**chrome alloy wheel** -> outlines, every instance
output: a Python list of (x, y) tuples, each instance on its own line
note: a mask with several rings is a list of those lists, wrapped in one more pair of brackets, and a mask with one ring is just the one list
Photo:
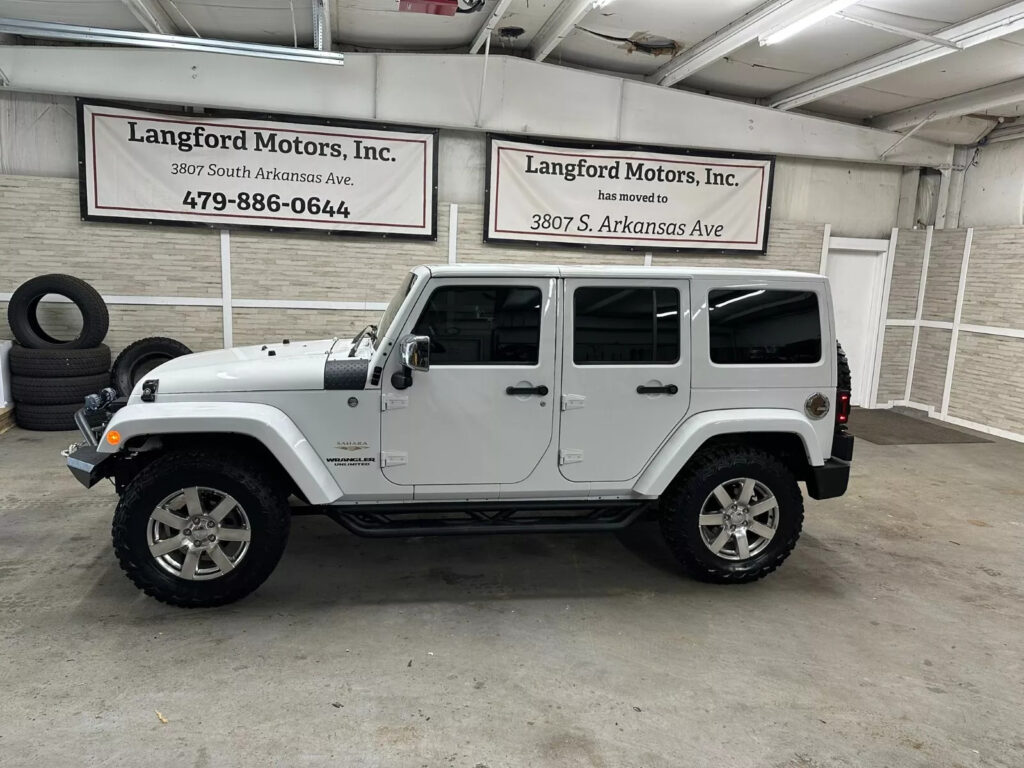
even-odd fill
[(779, 525), (779, 508), (777, 499), (767, 486), (751, 478), (737, 478), (720, 484), (709, 494), (701, 508), (698, 522), (701, 538), (707, 548), (718, 557), (734, 561), (742, 561), (757, 556), (766, 548), (776, 533)]
[(186, 580), (208, 580), (217, 578), (236, 568), (248, 552), (251, 535), (249, 519), (240, 504), (231, 496), (215, 489), (204, 487), (190, 487), (176, 491), (159, 503), (151, 514), (147, 526), (147, 541), (150, 552), (160, 566), (170, 574)]

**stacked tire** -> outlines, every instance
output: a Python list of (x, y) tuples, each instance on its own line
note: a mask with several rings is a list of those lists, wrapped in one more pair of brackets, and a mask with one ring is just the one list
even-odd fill
[[(103, 299), (87, 282), (68, 275), (52, 274), (33, 278), (21, 285), (13, 294), (8, 306), (8, 322), (17, 342), (9, 352), (12, 398), (15, 404), (15, 422), (23, 429), (50, 431), (75, 429), (73, 414), (82, 406), (84, 397), (110, 385), (110, 349), (102, 343), (109, 326), (109, 315)], [(61, 295), (74, 303), (82, 314), (82, 327), (76, 338), (68, 340), (57, 339), (44, 330), (37, 314), (40, 302), (48, 294)]]

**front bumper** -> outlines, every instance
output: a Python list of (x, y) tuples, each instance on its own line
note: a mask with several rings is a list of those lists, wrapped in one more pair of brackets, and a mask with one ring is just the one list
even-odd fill
[(66, 463), (73, 476), (87, 488), (90, 488), (105, 477), (109, 477), (113, 472), (113, 454), (101, 454), (93, 446), (81, 444), (73, 451), (67, 452)]

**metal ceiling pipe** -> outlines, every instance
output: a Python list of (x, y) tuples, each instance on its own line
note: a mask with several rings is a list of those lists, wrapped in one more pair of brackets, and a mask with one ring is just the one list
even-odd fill
[(252, 43), (137, 32), (80, 26), (57, 23), (0, 18), (0, 33), (7, 33), (27, 37), (82, 42), (228, 54), (290, 61), (339, 65), (344, 64), (344, 54), (326, 51), (310, 50)]

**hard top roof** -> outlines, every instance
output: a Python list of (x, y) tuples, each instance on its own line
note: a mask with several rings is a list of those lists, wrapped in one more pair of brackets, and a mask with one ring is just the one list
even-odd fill
[(806, 278), (825, 279), (822, 275), (805, 272), (752, 268), (633, 266), (605, 265), (577, 266), (532, 264), (472, 264), (424, 265), (434, 277), (466, 277), (471, 276), (492, 277), (519, 276), (542, 277), (574, 277), (631, 279), (705, 277), (720, 277), (757, 279), (772, 278)]

